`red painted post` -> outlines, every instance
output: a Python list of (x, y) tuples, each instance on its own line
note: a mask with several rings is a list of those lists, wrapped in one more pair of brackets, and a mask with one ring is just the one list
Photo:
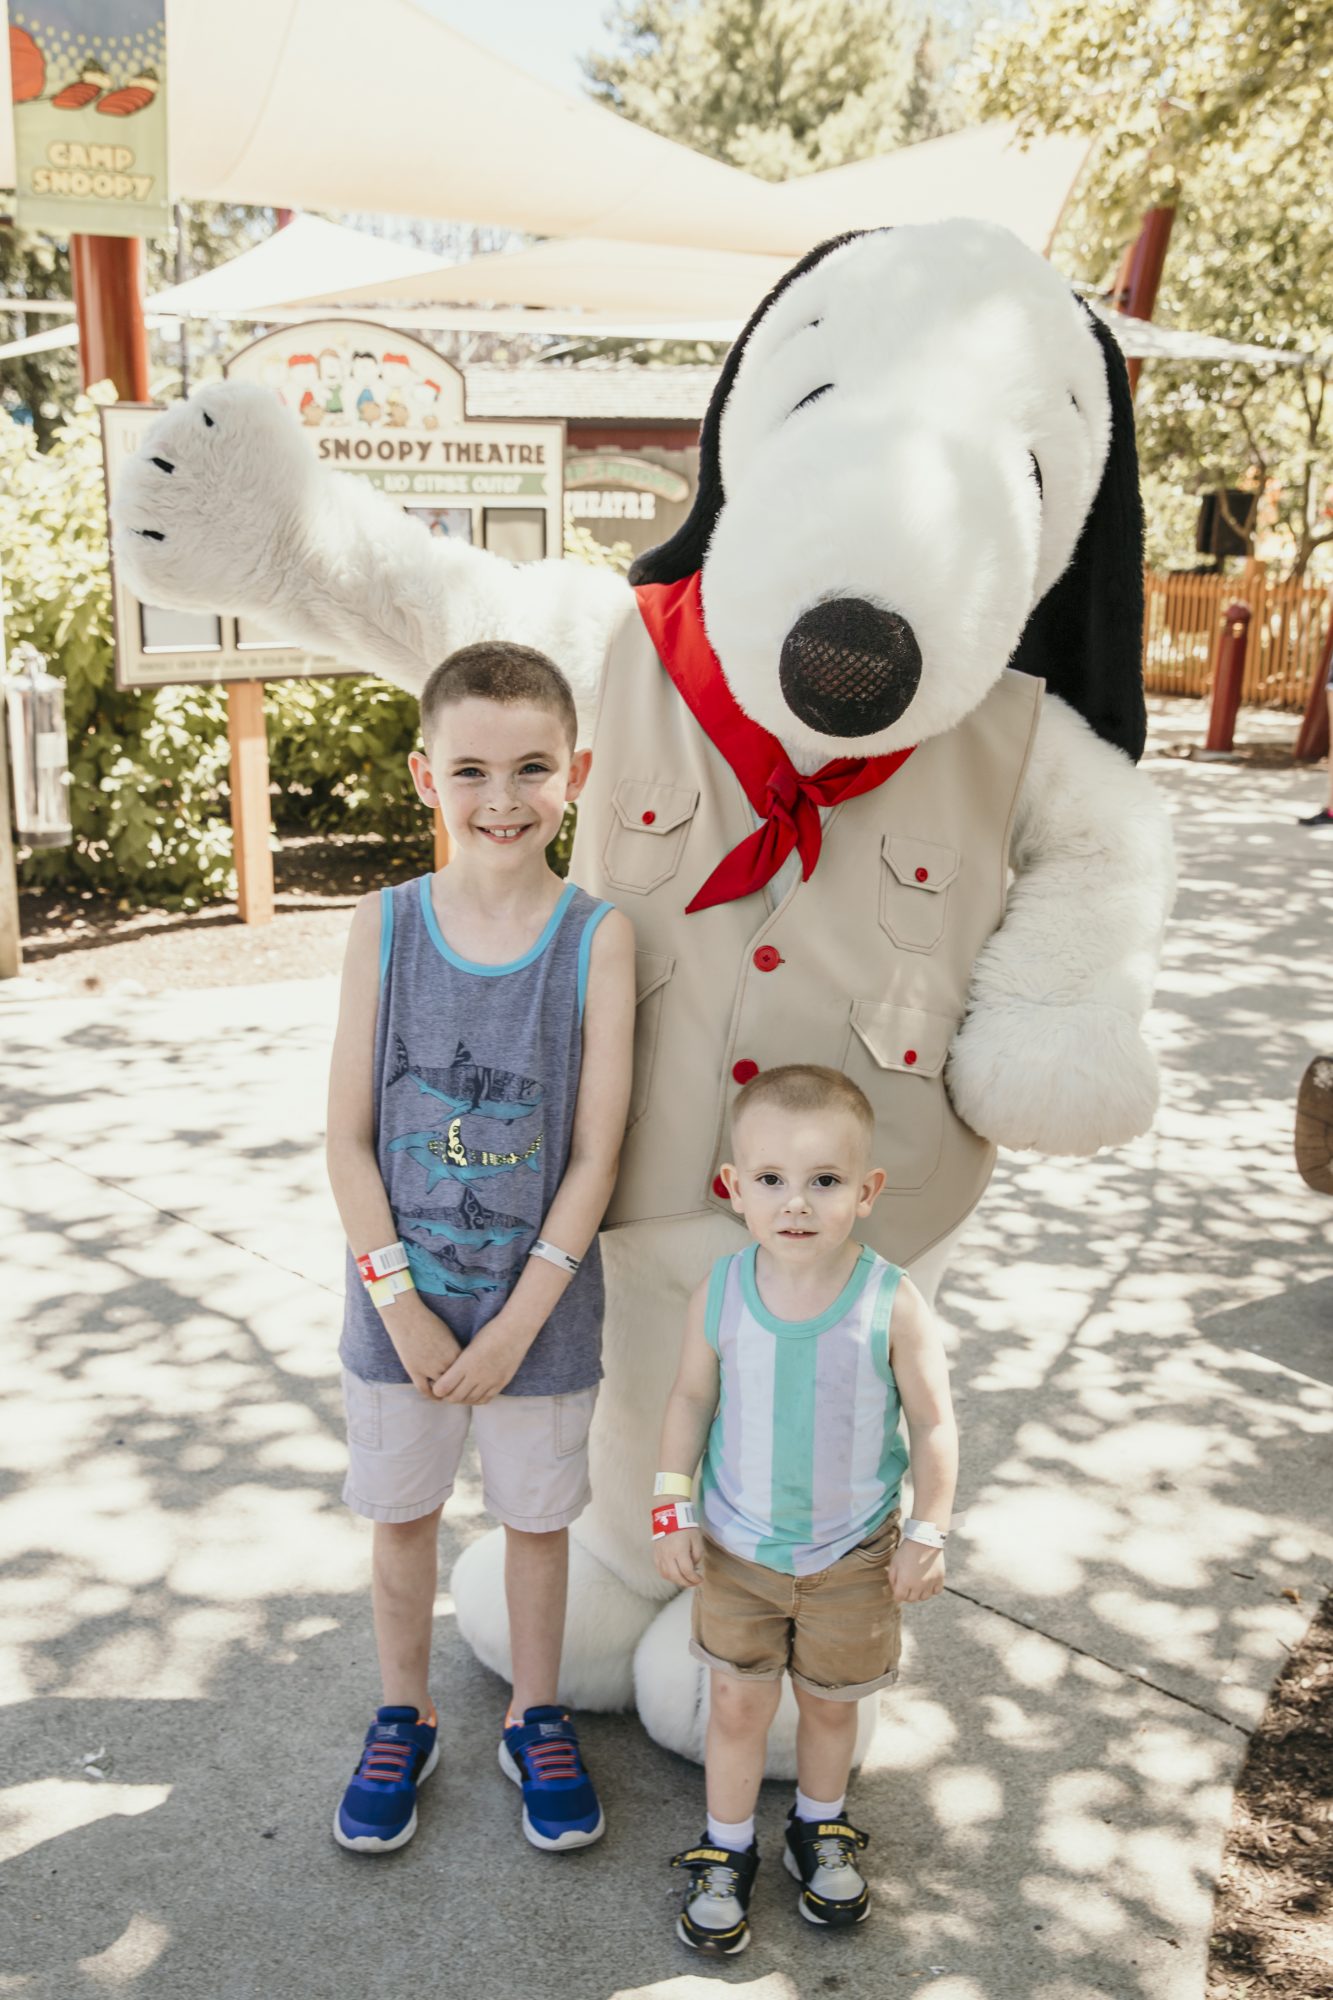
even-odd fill
[[(1113, 307), (1128, 316), (1151, 321), (1175, 215), (1175, 207), (1156, 207), (1145, 212), (1138, 238), (1125, 252), (1111, 300)], [(1131, 393), (1136, 390), (1142, 367), (1141, 358), (1127, 358), (1127, 364)]]
[(143, 312), (143, 246), (137, 237), (106, 237), (75, 233), (70, 236), (70, 266), (78, 320), (81, 374), (84, 389), (103, 379), (112, 380), (121, 401), (146, 402), (150, 400), (149, 358)]
[(1294, 750), (1294, 757), (1299, 762), (1315, 762), (1330, 753), (1330, 712), (1333, 708), (1333, 691), (1329, 687), (1330, 670), (1333, 666), (1333, 607), (1331, 607), (1329, 624), (1319, 663), (1312, 681), (1302, 722)]
[(1251, 606), (1242, 602), (1234, 602), (1223, 612), (1216, 648), (1211, 694), (1209, 722), (1205, 748), (1211, 752), (1229, 752), (1233, 749), (1235, 724), (1240, 704), (1249, 627), (1252, 615)]

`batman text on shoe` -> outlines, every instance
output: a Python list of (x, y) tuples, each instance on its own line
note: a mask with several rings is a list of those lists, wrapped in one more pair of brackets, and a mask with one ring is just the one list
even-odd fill
[(744, 1950), (750, 1941), (748, 1909), (760, 1856), (756, 1842), (742, 1853), (709, 1844), (705, 1842), (672, 1858), (672, 1866), (688, 1869), (690, 1878), (676, 1926), (677, 1937), (692, 1949), (716, 1955), (734, 1955)]
[(814, 1925), (843, 1926), (862, 1922), (869, 1915), (869, 1889), (856, 1864), (856, 1855), (867, 1846), (869, 1837), (845, 1820), (806, 1821), (797, 1817), (793, 1808), (788, 1820), (783, 1864), (802, 1885), (798, 1906), (802, 1915)]

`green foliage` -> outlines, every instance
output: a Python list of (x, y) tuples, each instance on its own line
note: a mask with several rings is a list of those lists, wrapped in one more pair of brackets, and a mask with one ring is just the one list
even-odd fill
[[(992, 27), (977, 44), (965, 86), (975, 115), (1014, 117), (1027, 132), (1084, 131), (1098, 142), (1061, 232), (1055, 258), (1072, 276), (1105, 287), (1151, 204), (1177, 210), (1154, 317), (1162, 322), (1246, 343), (1326, 355), (1333, 310), (1333, 113), (1333, 8), (1283, 0), (1037, 0), (1029, 16)], [(1259, 551), (1300, 574), (1333, 535), (1328, 507), (1333, 469), (1333, 400), (1329, 369), (1151, 361), (1145, 364), (1136, 414), (1149, 503), (1166, 509), (1149, 527), (1156, 544), (1179, 546), (1183, 521), (1205, 488), (1250, 480), (1266, 487)], [(1192, 532), (1178, 559), (1193, 562)]]
[(920, 120), (924, 56), (916, 21), (897, 0), (718, 0), (620, 0), (607, 22), (620, 47), (612, 54), (591, 54), (582, 62), (591, 94), (610, 109), (698, 151), (774, 182), (876, 155), (923, 133), (908, 125), (909, 98)]
[(70, 740), (72, 847), (35, 852), (23, 865), (24, 881), (90, 887), (127, 899), (182, 907), (227, 892), (231, 836), (218, 795), (227, 770), (225, 697), (214, 689), (174, 688), (153, 692), (117, 691), (114, 679), (100, 432), (95, 401), (79, 396), (66, 419), (54, 427), (49, 451), (40, 452), (32, 429), (0, 414), (0, 545), (7, 644), (29, 639), (65, 681), (66, 722)]

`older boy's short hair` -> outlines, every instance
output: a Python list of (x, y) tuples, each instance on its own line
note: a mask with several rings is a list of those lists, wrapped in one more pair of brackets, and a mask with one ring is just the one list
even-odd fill
[(760, 1104), (768, 1104), (795, 1115), (841, 1109), (856, 1119), (868, 1140), (873, 1136), (874, 1114), (867, 1096), (851, 1078), (834, 1068), (815, 1064), (785, 1064), (762, 1071), (742, 1087), (731, 1107), (732, 1134), (746, 1111)]
[(548, 710), (558, 717), (572, 750), (577, 747), (578, 718), (569, 684), (555, 663), (537, 649), (511, 642), (481, 642), (456, 650), (432, 670), (419, 697), (423, 741), (427, 742), (442, 709), (473, 697), (505, 704), (527, 704)]

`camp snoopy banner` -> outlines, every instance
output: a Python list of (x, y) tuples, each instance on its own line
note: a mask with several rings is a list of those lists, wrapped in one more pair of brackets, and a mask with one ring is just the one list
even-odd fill
[(157, 235), (168, 227), (164, 0), (26, 0), (8, 11), (16, 161), (16, 220), (20, 226), (62, 234), (77, 231), (106, 235)]

